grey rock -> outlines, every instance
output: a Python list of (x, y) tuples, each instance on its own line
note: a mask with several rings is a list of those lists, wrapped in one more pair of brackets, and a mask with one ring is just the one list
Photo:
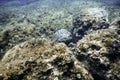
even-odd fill
[(71, 40), (71, 33), (65, 29), (61, 29), (57, 31), (56, 31), (54, 35), (54, 40), (60, 42), (67, 42)]
[(106, 21), (102, 21), (98, 22), (97, 20), (89, 21), (91, 20), (82, 20), (80, 16), (78, 16), (74, 18), (73, 21), (73, 26), (71, 30), (72, 38), (73, 36), (73, 41), (76, 42), (80, 39), (81, 39), (85, 36), (84, 35), (90, 34), (93, 30), (94, 31), (102, 29), (106, 29), (109, 28), (109, 23)]

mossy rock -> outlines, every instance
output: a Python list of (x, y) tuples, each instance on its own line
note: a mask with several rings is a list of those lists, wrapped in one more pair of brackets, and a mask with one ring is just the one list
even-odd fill
[[(82, 56), (82, 60), (87, 62), (87, 65), (95, 80), (96, 79), (105, 79), (109, 80), (110, 79), (115, 80), (113, 79), (117, 80), (119, 78), (117, 77), (115, 78), (115, 75), (113, 75), (114, 71), (115, 70), (115, 72), (119, 72), (116, 70), (119, 70), (119, 65), (117, 69), (115, 69), (115, 66), (112, 66), (112, 68), (110, 68), (111, 63), (112, 64), (116, 64), (117, 66), (117, 61), (120, 60), (120, 37), (117, 33), (117, 30), (116, 29), (112, 29), (108, 28), (109, 29), (105, 29), (94, 31), (93, 32), (89, 34), (84, 36), (81, 40), (78, 41), (77, 46), (77, 51), (78, 53), (76, 55), (81, 62), (80, 56), (81, 58)], [(109, 77), (108, 73), (109, 71), (113, 71), (110, 73), (111, 77)], [(120, 75), (120, 74), (116, 74), (116, 76), (118, 76)]]
[(3, 58), (0, 65), (0, 78), (4, 80), (10, 80), (8, 79), (15, 80), (52, 80), (56, 79), (65, 80), (74, 80), (78, 79), (85, 80), (93, 80), (93, 79), (90, 73), (85, 69), (83, 64), (77, 60), (75, 59), (74, 61), (72, 58), (72, 53), (67, 47), (64, 43), (57, 43), (49, 41), (45, 39), (31, 39), (33, 40), (29, 40), (14, 47), (7, 52)]

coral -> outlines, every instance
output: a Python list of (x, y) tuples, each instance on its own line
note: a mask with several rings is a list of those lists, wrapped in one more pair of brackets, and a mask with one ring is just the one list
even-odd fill
[(67, 47), (64, 43), (56, 43), (49, 41), (45, 39), (31, 39), (33, 40), (29, 40), (14, 47), (7, 52), (3, 58), (0, 65), (0, 79), (7, 80), (43, 80), (52, 80), (56, 79), (65, 80), (74, 80), (78, 79), (85, 80), (93, 80), (92, 76), (91, 75), (85, 68), (83, 64), (76, 59), (72, 57), (72, 53)]
[[(109, 80), (107, 76), (107, 73), (108, 71), (113, 69), (112, 67), (110, 70), (110, 64), (114, 61), (116, 61), (117, 56), (119, 59), (120, 52), (120, 48), (119, 50), (120, 44), (120, 37), (117, 33), (117, 30), (113, 29), (109, 29), (111, 28), (107, 29), (103, 29), (95, 31), (93, 31), (93, 32), (89, 34), (84, 36), (84, 38), (82, 38), (82, 39), (78, 41), (77, 46), (77, 51), (78, 53), (76, 54), (79, 60), (84, 60), (82, 61), (86, 60), (87, 62), (87, 67), (89, 67), (90, 71), (93, 75), (94, 79), (105, 79)], [(115, 77), (113, 74), (112, 77)], [(80, 58), (81, 56), (82, 58), (82, 59)], [(115, 62), (114, 62), (115, 64), (117, 63)], [(119, 75), (118, 73), (117, 75)], [(116, 70), (117, 72), (117, 69)]]

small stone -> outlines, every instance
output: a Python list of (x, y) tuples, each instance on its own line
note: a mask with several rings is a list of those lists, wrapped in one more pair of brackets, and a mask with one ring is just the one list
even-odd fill
[(54, 35), (54, 39), (59, 42), (66, 42), (70, 40), (71, 40), (71, 33), (65, 29), (61, 29), (57, 31), (56, 31)]

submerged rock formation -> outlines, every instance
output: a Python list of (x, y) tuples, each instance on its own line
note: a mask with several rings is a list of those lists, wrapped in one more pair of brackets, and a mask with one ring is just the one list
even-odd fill
[(24, 19), (23, 19), (17, 22), (12, 25), (12, 22), (11, 25), (7, 25), (11, 27), (12, 26), (17, 26), (15, 27), (14, 27), (6, 29), (0, 31), (0, 61), (1, 59), (7, 51), (16, 45), (20, 43), (30, 39), (33, 38), (42, 38), (44, 37), (50, 39), (55, 31), (55, 28), (49, 27), (38, 27), (34, 24), (29, 21), (30, 20), (26, 18)]
[[(120, 66), (119, 68), (120, 62), (120, 20), (118, 19), (114, 21), (111, 23), (108, 22), (108, 14), (106, 10), (99, 8), (86, 8), (81, 10), (81, 14), (77, 15), (74, 19), (72, 13), (64, 11), (57, 11), (55, 14), (53, 8), (53, 12), (45, 12), (43, 11), (41, 15), (37, 15), (36, 20), (30, 20), (29, 18), (25, 17), (17, 21), (14, 21), (6, 25), (12, 27), (12, 29), (4, 30), (0, 30), (2, 34), (0, 34), (0, 59), (2, 54), (6, 53), (0, 62), (0, 80), (119, 80), (120, 78)], [(45, 39), (37, 39), (39, 38), (47, 38)], [(33, 39), (31, 41), (31, 38), (35, 38)], [(72, 23), (72, 19), (73, 17), (73, 22)], [(72, 25), (72, 30), (71, 28)], [(68, 31), (71, 30), (70, 32)]]
[[(119, 74), (120, 76), (120, 66), (119, 68), (120, 62), (120, 37), (119, 33), (120, 27), (119, 20), (115, 20), (115, 21), (110, 24), (109, 23), (109, 28), (94, 30), (88, 34), (89, 33), (84, 34), (83, 38), (78, 40), (77, 44), (74, 43), (74, 46), (70, 47), (67, 47), (63, 42), (59, 43), (45, 39), (33, 39), (17, 45), (8, 51), (7, 52), (2, 59), (0, 63), (0, 79), (3, 80), (118, 80), (120, 79)], [(70, 49), (73, 48), (73, 50)]]
[(101, 29), (105, 29), (109, 27), (109, 21), (108, 23), (109, 19), (108, 21), (108, 15), (107, 11), (101, 8), (87, 8), (83, 9), (79, 12), (82, 12), (78, 15), (74, 17), (73, 21), (73, 25), (71, 31), (72, 37), (74, 42), (76, 42), (80, 39), (84, 37), (84, 35), (86, 35), (92, 32), (93, 31)]
[(89, 34), (94, 31), (97, 30), (105, 29), (109, 28), (109, 23), (105, 21), (100, 22), (96, 22), (96, 20), (91, 21), (87, 20), (83, 20), (78, 16), (74, 18), (73, 22), (73, 26), (71, 30), (72, 37), (74, 41), (75, 42), (76, 42), (80, 39), (84, 37), (85, 35)]
[(71, 38), (71, 33), (65, 29), (61, 29), (57, 31), (56, 31), (54, 35), (54, 39), (55, 41), (68, 43), (71, 41), (72, 37)]
[[(107, 28), (109, 29), (103, 29), (95, 31), (93, 31), (93, 32), (89, 34), (84, 36), (82, 39), (77, 42), (77, 52), (78, 52), (76, 56), (77, 56), (80, 61), (82, 60), (84, 62), (85, 61), (89, 70), (92, 74), (95, 80), (116, 80), (120, 79), (120, 77), (117, 75), (120, 75), (119, 70), (120, 67), (118, 66), (115, 70), (115, 66), (118, 65), (119, 65), (120, 57), (120, 37), (118, 33), (117, 34), (118, 30), (119, 29), (113, 29)], [(114, 64), (114, 68), (113, 66)], [(81, 58), (82, 56), (82, 59)]]
[(72, 57), (72, 53), (67, 47), (64, 43), (56, 43), (48, 41), (45, 39), (39, 40), (33, 39), (20, 44), (14, 47), (7, 52), (3, 58), (0, 65), (0, 79), (5, 80), (75, 80), (79, 79), (86, 80), (93, 80), (93, 79), (90, 73), (85, 69), (84, 65), (75, 58)]

